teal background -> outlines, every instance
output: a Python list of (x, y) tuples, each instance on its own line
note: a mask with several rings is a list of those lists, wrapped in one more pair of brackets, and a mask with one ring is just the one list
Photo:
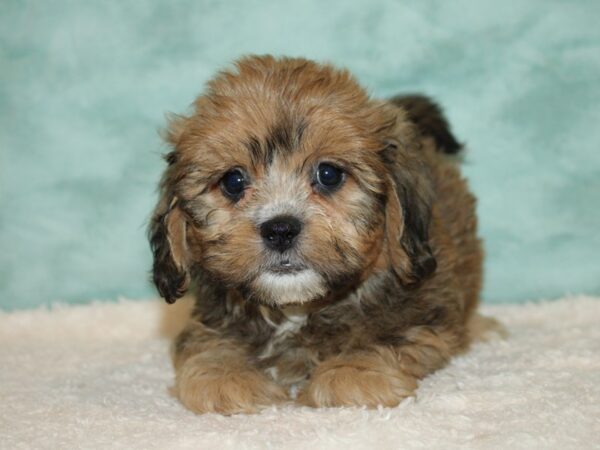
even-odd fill
[(163, 165), (159, 155), (167, 150), (158, 135), (166, 111), (184, 112), (212, 73), (244, 53), (268, 53), (304, 56), (349, 67), (374, 96), (417, 91), (432, 95), (443, 104), (459, 138), (469, 145), (464, 170), (479, 198), (481, 230), (487, 246), (485, 301), (504, 302), (560, 296), (565, 293), (600, 293), (600, 3), (596, 1), (361, 1), (357, 0), (309, 1), (206, 0), (163, 2), (155, 1), (5, 1), (0, 2), (0, 308), (24, 308), (55, 301), (84, 302), (94, 299), (142, 298), (156, 295), (147, 280), (151, 257), (145, 237), (146, 222), (156, 197), (155, 188)]

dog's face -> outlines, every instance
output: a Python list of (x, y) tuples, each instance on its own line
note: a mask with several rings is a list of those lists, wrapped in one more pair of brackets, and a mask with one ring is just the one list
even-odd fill
[(392, 268), (404, 282), (414, 281), (436, 266), (426, 243), (427, 237), (429, 188), (410, 155), (415, 141), (412, 130), (400, 111), (386, 104), (371, 101), (348, 73), (303, 60), (254, 57), (238, 61), (235, 72), (223, 72), (208, 85), (207, 93), (196, 101), (194, 115), (173, 118), (167, 138), (175, 149), (167, 156), (169, 165), (163, 180), (161, 198), (150, 230), (155, 259), (154, 278), (160, 293), (170, 302), (183, 295), (193, 271), (197, 269), (228, 288), (239, 289), (244, 296), (273, 304), (300, 303), (324, 297), (365, 280), (375, 270)]

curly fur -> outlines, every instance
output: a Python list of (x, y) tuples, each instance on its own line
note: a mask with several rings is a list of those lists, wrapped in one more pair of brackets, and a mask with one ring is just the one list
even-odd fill
[[(460, 147), (439, 107), (425, 96), (398, 96), (389, 101), (371, 99), (347, 71), (301, 59), (250, 56), (239, 60), (231, 70), (221, 72), (210, 82), (189, 116), (173, 116), (166, 136), (173, 149), (167, 156), (168, 165), (161, 186), (161, 197), (150, 226), (150, 239), (154, 254), (154, 280), (161, 295), (170, 303), (183, 295), (192, 281), (198, 299), (192, 320), (174, 344), (177, 392), (185, 406), (198, 413), (214, 411), (226, 414), (256, 411), (259, 407), (284, 400), (298, 388), (297, 401), (312, 406), (363, 405), (394, 405), (414, 393), (418, 380), (447, 363), (451, 356), (468, 348), (470, 338), (469, 325), (476, 308), (481, 285), (482, 251), (476, 228), (475, 202), (453, 161), (445, 154), (458, 152)], [(295, 216), (304, 224), (296, 245), (282, 256), (264, 247), (258, 229), (264, 221), (281, 214)], [(311, 180), (317, 163), (324, 161), (334, 163), (344, 170), (346, 179), (336, 192), (322, 192)], [(227, 199), (218, 187), (222, 176), (234, 167), (243, 171), (251, 181), (238, 202)], [(285, 258), (304, 268), (299, 274), (278, 275), (272, 271)]]

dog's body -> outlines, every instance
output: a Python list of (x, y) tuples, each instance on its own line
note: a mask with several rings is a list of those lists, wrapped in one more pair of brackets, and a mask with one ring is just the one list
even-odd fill
[(207, 94), (197, 100), (194, 115), (174, 118), (167, 138), (174, 147), (162, 185), (162, 195), (149, 232), (155, 257), (154, 278), (160, 292), (170, 303), (182, 295), (193, 279), (197, 293), (196, 307), (189, 324), (175, 342), (176, 393), (186, 406), (196, 412), (246, 413), (288, 399), (292, 386), (300, 390), (296, 401), (313, 406), (396, 404), (413, 393), (420, 378), (445, 365), (451, 356), (467, 348), (481, 284), (482, 248), (476, 234), (475, 201), (449, 155), (460, 149), (439, 109), (425, 97), (398, 97), (386, 102), (370, 100), (347, 72), (304, 60), (251, 57), (238, 62), (236, 71), (222, 73), (209, 84)]

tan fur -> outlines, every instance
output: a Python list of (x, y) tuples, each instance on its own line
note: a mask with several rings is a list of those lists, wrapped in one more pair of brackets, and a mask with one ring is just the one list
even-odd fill
[(244, 348), (234, 342), (220, 339), (200, 324), (192, 323), (182, 334), (196, 335), (196, 339), (187, 339), (183, 345), (174, 352), (174, 364), (176, 372), (175, 394), (187, 408), (197, 413), (215, 412), (228, 415), (243, 412), (257, 412), (261, 407), (285, 401), (288, 397), (283, 388), (279, 386), (247, 362), (248, 356)]
[(368, 352), (360, 353), (345, 357), (341, 356), (328, 359), (316, 367), (308, 385), (298, 398), (298, 402), (309, 406), (322, 407), (364, 405), (369, 407), (384, 406), (395, 406), (406, 397), (413, 395), (417, 386), (416, 378), (403, 371), (398, 363), (398, 356), (392, 351), (388, 349), (373, 349)]
[(243, 359), (227, 359), (220, 355), (200, 353), (186, 360), (177, 371), (176, 378), (176, 388), (177, 396), (187, 408), (197, 413), (215, 412), (228, 415), (245, 412), (256, 412), (262, 407), (281, 402), (287, 399), (287, 395), (283, 389), (258, 371), (250, 366), (243, 364)]
[[(213, 79), (188, 116), (172, 116), (166, 138), (173, 147), (161, 186), (161, 197), (149, 230), (154, 256), (154, 280), (161, 294), (171, 303), (184, 293), (192, 279), (197, 301), (190, 323), (175, 342), (176, 395), (194, 412), (251, 413), (264, 406), (285, 400), (292, 385), (300, 388), (299, 402), (313, 406), (362, 405), (395, 405), (415, 391), (419, 379), (444, 366), (453, 355), (466, 350), (483, 323), (474, 319), (482, 280), (482, 251), (477, 232), (474, 200), (455, 163), (446, 155), (459, 149), (439, 108), (423, 96), (397, 97), (390, 101), (372, 100), (347, 71), (305, 60), (267, 57), (246, 57)], [(295, 216), (303, 226), (294, 247), (282, 255), (267, 249), (260, 235), (261, 224), (277, 215)], [(344, 181), (336, 191), (324, 192), (315, 182), (315, 170), (321, 162), (337, 165), (344, 173)], [(276, 287), (278, 276), (263, 277), (286, 258), (312, 271), (310, 277), (287, 278), (283, 289)], [(247, 182), (243, 195), (235, 201), (225, 195), (220, 183), (224, 175), (233, 169), (242, 171)], [(294, 291), (293, 307), (286, 297), (288, 283), (305, 283), (303, 292)]]

